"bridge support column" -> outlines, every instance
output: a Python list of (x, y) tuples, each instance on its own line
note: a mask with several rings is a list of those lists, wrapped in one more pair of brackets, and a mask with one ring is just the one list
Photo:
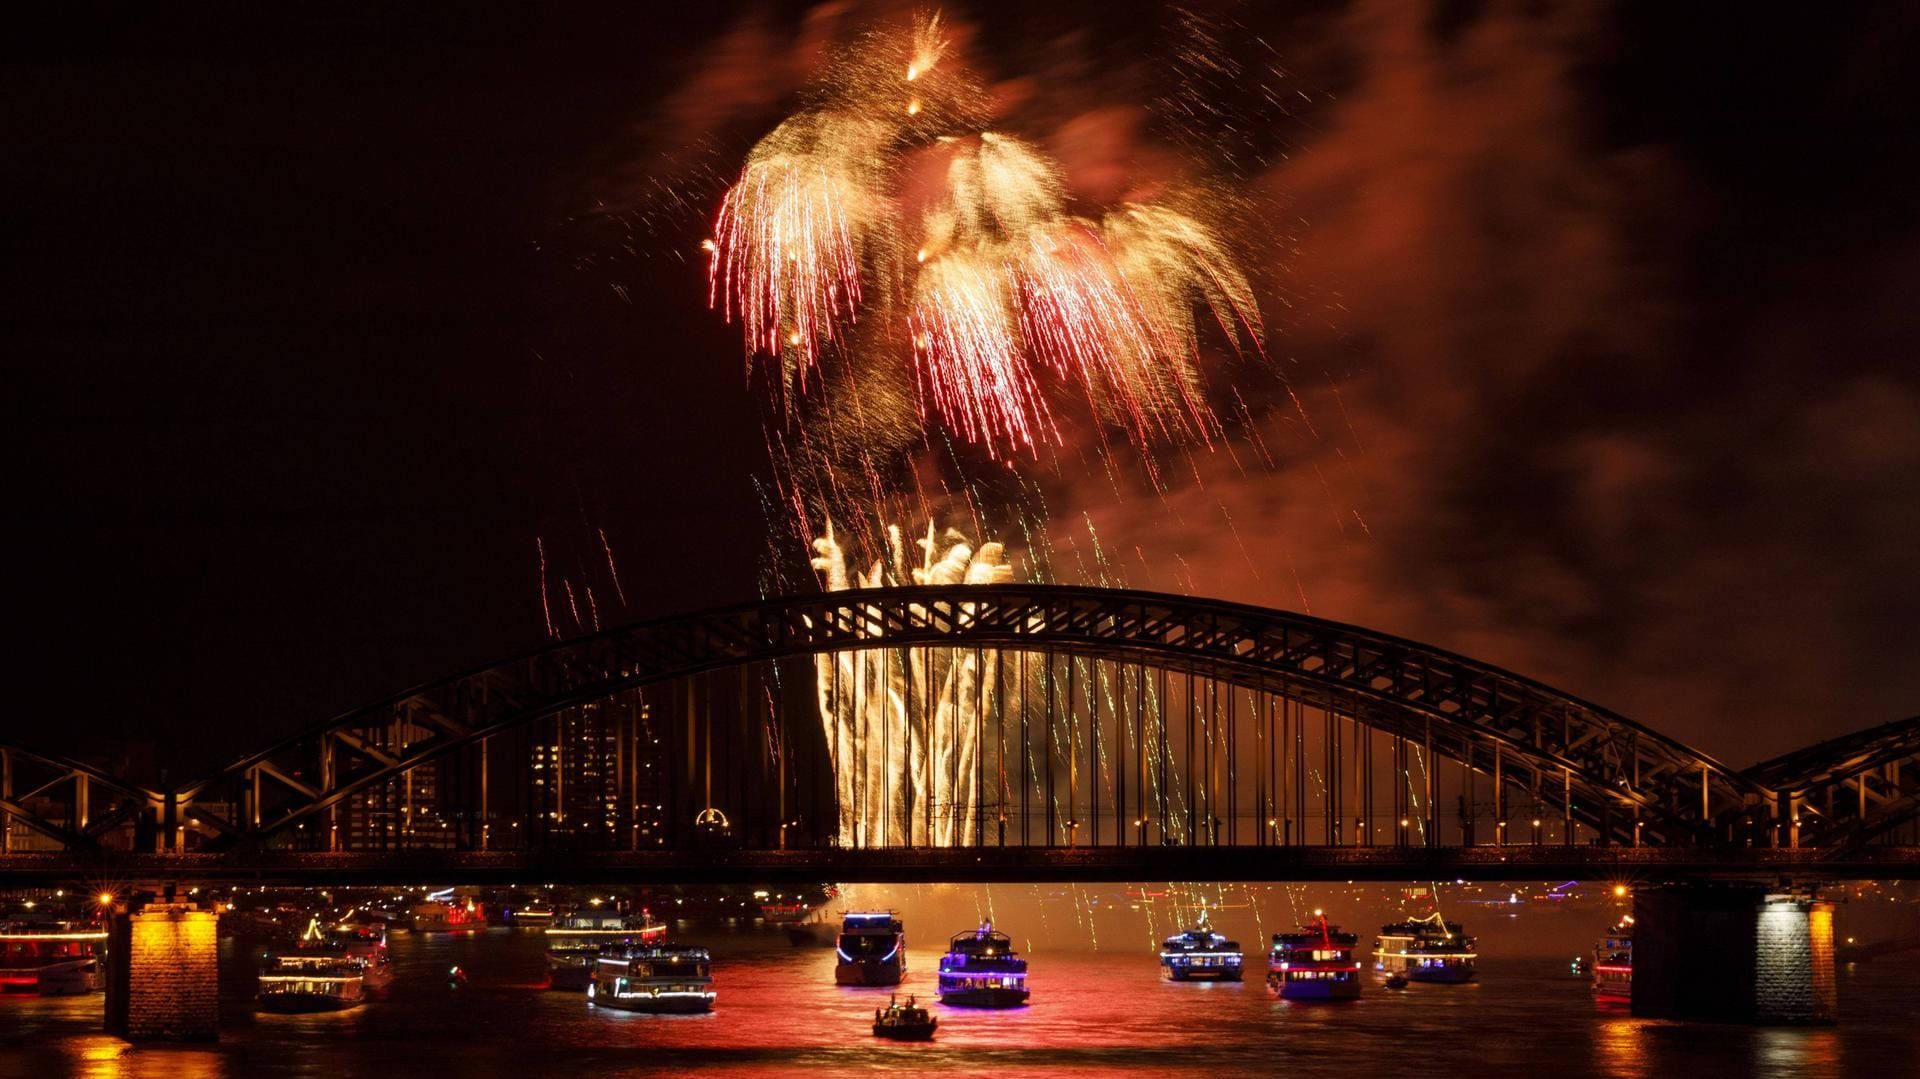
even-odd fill
[(1648, 887), (1635, 891), (1632, 1008), (1634, 1016), (1772, 1025), (1833, 1023), (1837, 1019), (1832, 905), (1808, 892), (1788, 891), (1756, 884), (1685, 884)]
[(132, 1041), (211, 1041), (217, 1039), (217, 913), (184, 903), (151, 903), (136, 911), (116, 911), (110, 920), (105, 1011), (107, 1032)]

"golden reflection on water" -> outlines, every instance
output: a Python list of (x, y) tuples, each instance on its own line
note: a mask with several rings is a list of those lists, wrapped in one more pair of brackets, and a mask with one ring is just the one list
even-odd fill
[(1813, 1077), (1844, 1074), (1841, 1066), (1842, 1046), (1837, 1031), (1831, 1027), (1801, 1027), (1797, 1028), (1760, 1028), (1755, 1032), (1753, 1069), (1759, 1074), (1775, 1074)]
[(1596, 1057), (1604, 1072), (1624, 1077), (1645, 1075), (1647, 1070), (1647, 1029), (1654, 1021), (1629, 1018), (1623, 1012), (1616, 1018), (1603, 1019), (1598, 1025), (1594, 1035)]

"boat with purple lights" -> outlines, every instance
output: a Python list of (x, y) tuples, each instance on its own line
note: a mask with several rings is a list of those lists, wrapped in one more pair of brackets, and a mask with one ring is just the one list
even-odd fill
[(1166, 979), (1173, 981), (1242, 981), (1244, 957), (1240, 944), (1212, 930), (1203, 910), (1195, 926), (1165, 939), (1159, 955)]
[(837, 962), (835, 969), (835, 984), (846, 986), (893, 986), (901, 983), (906, 973), (906, 955), (903, 923), (895, 912), (849, 912), (844, 915), (840, 934), (836, 942)]
[(1342, 932), (1317, 913), (1317, 921), (1304, 926), (1300, 932), (1273, 934), (1267, 983), (1283, 1000), (1355, 1000), (1361, 993), (1360, 966), (1353, 956), (1360, 940), (1356, 934)]
[(984, 922), (978, 929), (961, 933), (951, 938), (949, 951), (941, 960), (938, 976), (938, 990), (941, 1003), (953, 1006), (985, 1008), (1012, 1008), (1028, 1004), (1027, 961), (1017, 956), (1007, 935), (994, 929), (991, 922)]

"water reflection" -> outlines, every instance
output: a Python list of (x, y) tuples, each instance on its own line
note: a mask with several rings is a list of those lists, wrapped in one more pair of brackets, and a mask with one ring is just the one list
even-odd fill
[[(541, 990), (543, 942), (537, 934), (394, 936), (395, 977), (387, 998), (350, 1013), (291, 1016), (252, 1013), (247, 949), (225, 949), (222, 1042), (212, 1046), (130, 1048), (100, 1033), (100, 997), (0, 1000), (0, 1075), (186, 1079), (368, 1074), (408, 1076), (548, 1074), (559, 1068), (576, 1075), (871, 1073), (893, 1070), (960, 1075), (1181, 1075), (1283, 1070), (1350, 1079), (1402, 1072), (1470, 1069), (1475, 1075), (1656, 1076), (1906, 1074), (1920, 1051), (1920, 1032), (1911, 1021), (1920, 993), (1897, 965), (1842, 972), (1844, 1024), (1830, 1029), (1761, 1029), (1637, 1020), (1595, 1003), (1584, 980), (1567, 976), (1564, 960), (1484, 956), (1482, 981), (1465, 986), (1419, 985), (1395, 993), (1370, 980), (1362, 999), (1345, 1005), (1277, 1001), (1254, 971), (1246, 983), (1167, 984), (1150, 947), (1094, 953), (1049, 951), (1044, 933), (1031, 942), (1033, 1005), (1020, 1011), (992, 1012), (939, 1008), (940, 1033), (932, 1044), (880, 1043), (870, 1035), (872, 1011), (892, 990), (834, 986), (832, 950), (791, 949), (779, 935), (744, 931), (701, 935), (714, 952), (718, 1010), (706, 1016), (655, 1016), (591, 1009), (581, 994)], [(931, 1000), (939, 948), (916, 947), (902, 992)], [(470, 973), (465, 987), (449, 988), (444, 972), (457, 963)]]

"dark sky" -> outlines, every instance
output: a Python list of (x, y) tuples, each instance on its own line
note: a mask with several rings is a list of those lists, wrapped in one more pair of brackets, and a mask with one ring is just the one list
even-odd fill
[[(760, 424), (734, 331), (706, 310), (699, 223), (747, 146), (792, 104), (810, 34), (848, 15), (804, 8), (493, 6), (307, 4), (143, 14), (23, 27), (0, 46), (0, 203), (8, 207), (0, 332), (9, 738), (58, 749), (149, 737), (179, 777), (279, 733), (409, 684), (534, 645), (545, 636), (535, 539), (606, 622), (738, 600), (756, 592), (766, 524), (749, 477), (762, 467)], [(1060, 543), (1084, 520), (1164, 565), (1134, 582), (1299, 608), (1450, 646), (1564, 686), (1742, 764), (1813, 738), (1920, 712), (1920, 386), (1914, 179), (1920, 28), (1904, 5), (1850, 7), (1844, 18), (1656, 3), (1545, 12), (1539, 4), (1381, 3), (1222, 6), (1270, 44), (1298, 102), (1249, 138), (1268, 151), (1242, 180), (1271, 213), (1255, 238), (1280, 367), (1325, 431), (1274, 425), (1275, 467), (1247, 472), (1203, 460), (1207, 484), (1154, 499), (1058, 480)], [(1165, 164), (1138, 112), (1175, 20), (1154, 4), (955, 9), (998, 101), (1064, 160), (1084, 195), (1112, 194)], [(626, 603), (612, 598), (598, 537), (605, 531)]]

